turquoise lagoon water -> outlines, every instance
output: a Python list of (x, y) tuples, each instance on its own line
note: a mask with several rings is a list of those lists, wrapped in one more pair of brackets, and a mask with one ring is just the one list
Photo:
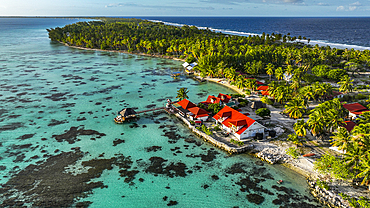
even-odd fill
[[(75, 197), (74, 202), (65, 205), (74, 206), (79, 202), (89, 202), (90, 207), (259, 207), (320, 207), (309, 193), (304, 177), (277, 165), (259, 164), (257, 159), (245, 154), (231, 156), (196, 137), (175, 118), (164, 113), (158, 114), (147, 114), (134, 123), (118, 125), (113, 122), (116, 112), (126, 107), (136, 107), (140, 110), (163, 106), (166, 98), (174, 99), (177, 90), (182, 87), (188, 87), (190, 100), (197, 102), (205, 100), (209, 94), (232, 93), (231, 90), (213, 83), (200, 83), (182, 75), (177, 80), (170, 77), (171, 72), (181, 70), (181, 63), (171, 60), (124, 54), (81, 50), (67, 47), (61, 44), (50, 42), (45, 29), (71, 23), (78, 20), (56, 19), (0, 19), (0, 110), (0, 184), (9, 186), (9, 181), (22, 175), (27, 167), (36, 167), (45, 163), (48, 159), (61, 153), (74, 151), (73, 148), (79, 147), (84, 156), (76, 163), (69, 165), (76, 167), (83, 161), (91, 161), (95, 159), (109, 159), (121, 154), (132, 161), (129, 170), (134, 171), (132, 177), (121, 175), (120, 168), (114, 164), (112, 169), (106, 169), (97, 177), (91, 177), (90, 182), (102, 182), (104, 187), (90, 189), (84, 197)], [(73, 128), (96, 131), (91, 135), (70, 135), (58, 142), (57, 136), (67, 132)], [(24, 200), (17, 194), (10, 196), (0, 190), (0, 204), (14, 196), (19, 201)], [(263, 202), (258, 205), (250, 201), (256, 195), (262, 196)], [(31, 202), (39, 200), (36, 196), (25, 205), (33, 206)], [(280, 179), (285, 180), (282, 186), (275, 184)], [(82, 173), (82, 168), (75, 171)]]

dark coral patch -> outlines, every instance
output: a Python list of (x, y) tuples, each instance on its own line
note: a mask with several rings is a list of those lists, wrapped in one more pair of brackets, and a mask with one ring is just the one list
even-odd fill
[(14, 130), (18, 128), (24, 127), (24, 123), (16, 122), (12, 123), (9, 124), (5, 125), (4, 124), (1, 128), (0, 126), (0, 131)]
[(69, 123), (68, 122), (67, 120), (63, 120), (59, 121), (54, 119), (52, 119), (48, 125), (49, 126), (53, 126), (60, 125), (65, 123)]
[(19, 137), (16, 139), (23, 140), (28, 139), (33, 137), (35, 134), (26, 134), (24, 135)]
[[(11, 197), (4, 200), (0, 206), (15, 206), (20, 207), (26, 204), (31, 204), (36, 207), (71, 207), (77, 197), (87, 197), (86, 193), (90, 193), (92, 189), (103, 186), (103, 182), (91, 182), (90, 179), (99, 177), (105, 169), (113, 169), (112, 164), (116, 159), (102, 160), (95, 160), (83, 162), (82, 165), (93, 167), (89, 169), (87, 173), (82, 173), (77, 175), (73, 175), (65, 171), (65, 167), (74, 163), (84, 156), (79, 152), (69, 152), (50, 157), (50, 158), (38, 165), (30, 165), (16, 175), (0, 188), (0, 194), (3, 198), (6, 195), (14, 195), (20, 197)], [(24, 194), (22, 196), (16, 195), (20, 192)]]
[(80, 121), (88, 120), (84, 117), (80, 117), (75, 120)]
[(178, 204), (178, 202), (176, 201), (172, 201), (172, 200), (166, 205), (169, 206), (173, 206)]
[(153, 152), (151, 151), (155, 152), (163, 150), (162, 149), (162, 147), (160, 146), (150, 146), (152, 147), (147, 147), (144, 149), (148, 152)]
[(248, 201), (252, 203), (258, 204), (257, 205), (262, 203), (264, 201), (264, 197), (260, 195), (256, 194), (250, 194), (246, 196)]
[(113, 146), (117, 146), (117, 145), (125, 142), (125, 140), (119, 139), (115, 139), (113, 142)]
[(160, 157), (151, 157), (149, 166), (146, 168), (145, 172), (154, 174), (155, 175), (161, 174), (172, 178), (175, 177), (184, 177), (187, 175), (185, 171), (186, 171), (187, 168), (185, 164), (180, 162), (178, 163), (171, 163), (166, 166), (165, 163), (168, 161)]
[(79, 127), (71, 127), (70, 130), (63, 134), (59, 135), (53, 135), (52, 137), (56, 139), (58, 142), (67, 141), (69, 144), (73, 144), (77, 140), (77, 136), (82, 135), (91, 135), (106, 136), (106, 134), (102, 133), (97, 132), (99, 131), (91, 130), (84, 130), (83, 128), (79, 129), (77, 128)]

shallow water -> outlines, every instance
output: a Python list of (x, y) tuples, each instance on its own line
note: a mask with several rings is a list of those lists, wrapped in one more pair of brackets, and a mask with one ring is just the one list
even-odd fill
[[(52, 19), (0, 19), (0, 71), (0, 170), (0, 183), (4, 186), (0, 191), (0, 203), (9, 204), (16, 203), (30, 206), (38, 200), (39, 205), (74, 206), (79, 202), (86, 202), (92, 207), (161, 207), (165, 206), (190, 207), (259, 207), (300, 206), (315, 207), (319, 206), (308, 192), (304, 177), (280, 166), (262, 165), (256, 159), (244, 154), (232, 156), (211, 146), (195, 136), (175, 118), (164, 113), (143, 115), (137, 122), (121, 125), (114, 124), (113, 119), (118, 110), (127, 107), (136, 107), (140, 110), (163, 106), (167, 98), (174, 99), (177, 90), (182, 87), (188, 87), (190, 100), (197, 102), (205, 100), (208, 94), (232, 93), (231, 90), (213, 83), (200, 83), (182, 75), (177, 80), (170, 77), (171, 72), (181, 70), (181, 63), (176, 61), (125, 54), (80, 50), (66, 47), (61, 44), (49, 42), (45, 29), (70, 23), (76, 20)], [(259, 194), (265, 199), (258, 205), (248, 201), (246, 195)], [(41, 197), (45, 190), (49, 191), (56, 198)], [(280, 179), (285, 180), (282, 186), (275, 184)], [(91, 182), (96, 182), (92, 188)]]

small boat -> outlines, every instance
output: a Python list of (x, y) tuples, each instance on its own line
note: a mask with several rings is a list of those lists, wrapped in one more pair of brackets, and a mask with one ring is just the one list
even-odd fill
[(303, 157), (310, 157), (315, 155), (315, 153), (310, 153), (303, 155)]
[(278, 184), (282, 184), (283, 182), (283, 180), (281, 180), (277, 181)]
[(170, 75), (173, 77), (177, 77), (181, 75), (181, 72), (174, 72)]

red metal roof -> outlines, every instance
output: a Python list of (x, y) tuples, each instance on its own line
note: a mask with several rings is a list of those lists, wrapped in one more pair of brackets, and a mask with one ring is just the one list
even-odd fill
[(367, 108), (358, 103), (353, 103), (351, 104), (343, 104), (343, 107), (352, 113), (357, 114), (362, 114), (362, 112), (366, 111), (370, 111)]
[(351, 132), (356, 125), (354, 122), (350, 121), (345, 121), (345, 125), (343, 127), (347, 129), (348, 132)]
[(216, 120), (227, 117), (222, 123), (224, 125), (228, 127), (237, 126), (237, 127), (241, 127), (242, 125), (242, 127), (239, 131), (235, 132), (240, 135), (241, 134), (252, 125), (255, 121), (247, 116), (227, 106), (226, 106), (213, 117), (213, 118), (217, 119)]
[(223, 103), (228, 103), (230, 101), (231, 97), (230, 95), (219, 93), (220, 94), (216, 97), (220, 98)]
[(187, 109), (194, 107), (196, 107), (196, 105), (188, 100), (186, 99), (184, 99), (176, 103), (179, 104), (182, 108)]
[(260, 86), (256, 89), (259, 91), (264, 91), (268, 90), (268, 86)]
[(201, 103), (209, 105), (208, 104), (218, 103), (216, 104), (219, 104), (221, 100), (221, 99), (212, 95), (209, 95), (206, 101), (201, 102)]
[(195, 118), (204, 117), (210, 115), (208, 114), (210, 113), (205, 110), (201, 108), (197, 107), (192, 107), (194, 108), (189, 108), (188, 110), (195, 115)]
[(269, 94), (269, 92), (267, 91), (262, 91), (261, 94), (264, 95), (268, 96)]

